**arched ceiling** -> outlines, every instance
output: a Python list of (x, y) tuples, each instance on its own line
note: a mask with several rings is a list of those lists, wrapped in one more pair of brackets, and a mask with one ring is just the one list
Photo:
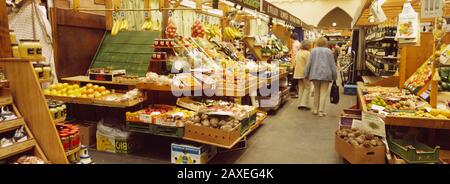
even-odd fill
[(354, 18), (358, 9), (364, 1), (362, 0), (267, 0), (271, 3), (289, 12), (295, 16), (299, 18), (304, 22), (310, 25), (318, 26), (320, 22), (329, 12), (333, 10), (337, 7), (341, 9), (347, 13), (352, 19)]
[(351, 29), (352, 17), (346, 12), (337, 6), (336, 8), (332, 10), (321, 19), (318, 25), (318, 27), (333, 27), (333, 23), (337, 23), (335, 27), (343, 29)]

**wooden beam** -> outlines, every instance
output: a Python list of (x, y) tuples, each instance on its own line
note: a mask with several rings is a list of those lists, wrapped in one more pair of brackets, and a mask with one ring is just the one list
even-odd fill
[(6, 7), (6, 1), (2, 1), (1, 3), (0, 1), (0, 58), (7, 58), (12, 57), (11, 42), (9, 32), (8, 15)]
[(70, 10), (56, 9), (56, 19), (57, 25), (73, 26), (78, 27), (82, 27), (94, 29), (99, 29), (104, 30), (105, 28), (105, 20), (103, 16), (99, 15), (89, 14), (81, 12), (75, 12)]

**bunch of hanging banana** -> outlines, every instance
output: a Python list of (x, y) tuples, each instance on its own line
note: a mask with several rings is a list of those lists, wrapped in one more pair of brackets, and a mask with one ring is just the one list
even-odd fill
[(124, 31), (128, 30), (129, 26), (128, 20), (125, 18), (122, 20), (121, 28), (120, 26), (120, 31)]
[(223, 36), (225, 40), (230, 41), (234, 40), (238, 38), (242, 37), (242, 35), (238, 29), (233, 27), (225, 27), (223, 32)]
[(142, 24), (141, 30), (145, 31), (149, 31), (152, 30), (153, 26), (153, 24), (150, 18), (146, 18), (144, 21), (143, 26)]
[(159, 20), (157, 20), (156, 24), (153, 28), (154, 31), (161, 31), (161, 24)]
[(127, 19), (123, 18), (124, 19), (115, 19), (113, 22), (113, 26), (111, 31), (111, 35), (115, 36), (116, 35), (117, 35), (119, 31), (124, 31), (128, 30), (129, 24)]
[(220, 29), (218, 25), (206, 25), (205, 28), (205, 33), (208, 39), (215, 38), (213, 37), (217, 37), (221, 38), (222, 36), (222, 34)]
[(111, 35), (117, 35), (120, 29), (122, 24), (122, 20), (118, 19), (115, 19), (113, 22), (112, 30), (111, 31)]

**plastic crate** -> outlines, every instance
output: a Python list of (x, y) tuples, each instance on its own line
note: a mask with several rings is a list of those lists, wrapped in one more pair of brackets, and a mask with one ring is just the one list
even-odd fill
[[(405, 160), (409, 163), (435, 163), (439, 162), (439, 153), (440, 147), (436, 146), (434, 149), (424, 144), (417, 141), (418, 140), (397, 139), (389, 138), (388, 141), (389, 146), (390, 150)], [(419, 153), (418, 150), (423, 150)]]
[(129, 131), (143, 133), (152, 133), (151, 124), (147, 123), (139, 122), (126, 122), (126, 129)]
[(184, 127), (176, 127), (160, 125), (155, 125), (151, 124), (150, 126), (151, 128), (152, 134), (165, 136), (172, 137), (180, 137), (180, 138), (184, 136)]
[(175, 127), (159, 125), (152, 124), (148, 123), (134, 122), (127, 122), (126, 125), (126, 129), (129, 131), (142, 133), (158, 135), (172, 137), (183, 137), (184, 135), (184, 127)]
[(355, 85), (345, 84), (344, 87), (344, 94), (347, 95), (356, 95), (357, 93), (357, 85)]

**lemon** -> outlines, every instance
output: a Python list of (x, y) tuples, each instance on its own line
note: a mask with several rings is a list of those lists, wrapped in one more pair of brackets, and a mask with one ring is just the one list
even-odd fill
[(95, 85), (91, 88), (95, 90), (93, 91), (98, 91), (99, 87), (98, 85)]
[(89, 89), (93, 87), (93, 84), (91, 83), (89, 83), (85, 86)]

